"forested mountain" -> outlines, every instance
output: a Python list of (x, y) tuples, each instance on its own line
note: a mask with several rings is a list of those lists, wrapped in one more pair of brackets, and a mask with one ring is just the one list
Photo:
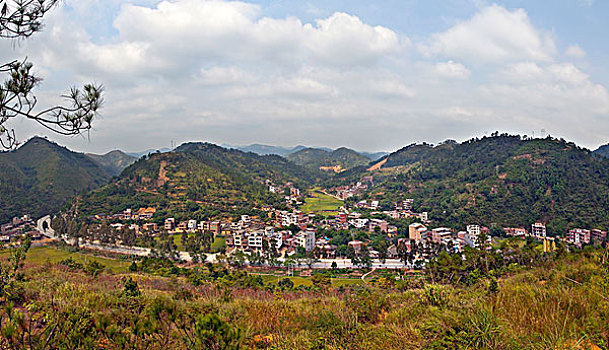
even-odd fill
[(565, 229), (574, 227), (607, 228), (609, 224), (609, 160), (595, 156), (588, 150), (580, 148), (572, 143), (551, 138), (541, 139), (522, 139), (518, 136), (496, 135), (462, 143), (448, 142), (434, 147), (426, 144), (409, 146), (389, 155), (380, 169), (373, 172), (377, 186), (369, 194), (380, 199), (391, 200), (414, 198), (420, 210), (427, 210), (436, 222), (461, 228), (468, 223), (527, 226), (536, 221), (547, 222), (549, 231), (555, 233), (564, 233)]
[(601, 146), (596, 150), (593, 152), (596, 154), (602, 156), (606, 158), (609, 158), (609, 144)]
[(233, 149), (229, 150), (209, 143), (187, 143), (168, 153), (156, 153), (143, 157), (122, 172), (121, 176), (109, 184), (81, 198), (78, 207), (82, 215), (117, 213), (125, 209), (153, 206), (160, 210), (158, 217), (169, 215), (180, 217), (206, 218), (223, 215), (227, 216), (250, 211), (253, 206), (265, 204), (275, 204), (279, 205), (282, 201), (280, 196), (269, 192), (265, 181), (270, 180), (278, 186), (290, 182), (303, 189), (324, 178), (325, 174), (298, 166), (277, 155), (262, 156)]
[(288, 155), (287, 159), (299, 165), (311, 168), (318, 169), (321, 167), (330, 167), (341, 166), (337, 168), (338, 172), (347, 169), (353, 168), (358, 166), (367, 165), (372, 160), (350, 149), (342, 147), (332, 151), (328, 151), (323, 149), (313, 148), (307, 148)]
[(107, 171), (84, 154), (74, 152), (40, 137), (34, 137), (19, 148), (13, 151), (0, 153), (0, 224), (17, 215), (29, 214), (35, 217), (41, 216), (56, 211), (63, 206), (68, 198), (80, 192), (96, 188), (106, 183), (112, 177)]
[(125, 153), (119, 150), (114, 150), (102, 155), (87, 153), (86, 155), (92, 159), (98, 164), (106, 170), (110, 175), (115, 176), (119, 175), (125, 168), (134, 163), (138, 158)]

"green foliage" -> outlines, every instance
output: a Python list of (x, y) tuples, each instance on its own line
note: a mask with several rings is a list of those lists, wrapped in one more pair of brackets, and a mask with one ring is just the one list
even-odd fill
[(282, 290), (291, 290), (294, 286), (294, 282), (289, 278), (284, 278), (280, 280), (277, 285)]
[(123, 286), (123, 290), (121, 294), (123, 296), (129, 298), (136, 298), (140, 296), (141, 294), (138, 284), (134, 281), (133, 280), (131, 276), (129, 276), (125, 281)]
[(313, 285), (319, 288), (327, 288), (331, 283), (331, 279), (325, 274), (317, 273), (312, 276), (311, 282), (312, 280)]
[[(26, 237), (19, 248), (11, 248), (5, 256), (0, 256), (0, 300), (4, 299), (11, 300), (19, 300), (22, 296), (22, 290), (21, 283), (24, 278), (23, 272), (20, 270), (23, 268), (26, 254), (30, 247), (30, 242), (29, 237)], [(8, 258), (4, 259), (7, 254)]]
[(84, 269), (85, 272), (90, 275), (94, 277), (97, 277), (105, 268), (105, 266), (99, 262), (95, 260), (90, 260), (92, 261), (88, 262)]
[(241, 348), (240, 343), (241, 334), (239, 329), (232, 327), (221, 319), (215, 314), (208, 314), (203, 316), (199, 316), (196, 321), (194, 329), (194, 339), (189, 341), (189, 346), (195, 348), (215, 350), (225, 349), (226, 350), (236, 350)]

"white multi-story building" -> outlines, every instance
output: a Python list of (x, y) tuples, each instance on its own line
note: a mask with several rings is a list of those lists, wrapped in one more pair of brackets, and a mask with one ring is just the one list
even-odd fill
[(298, 245), (302, 247), (308, 252), (314, 249), (315, 245), (315, 230), (309, 229), (300, 232), (296, 235), (295, 239)]
[(349, 221), (349, 225), (350, 224), (355, 228), (359, 228), (359, 229), (367, 227), (369, 219), (365, 219), (359, 218), (358, 219), (354, 219)]
[(285, 212), (282, 216), (282, 226), (290, 226), (291, 224), (298, 225), (298, 220), (299, 218), (297, 214), (295, 213)]
[(243, 234), (240, 232), (234, 232), (232, 236), (233, 238), (233, 245), (236, 247), (242, 247), (243, 243)]
[(188, 220), (187, 226), (189, 230), (196, 230), (197, 228), (197, 221), (195, 220)]
[(542, 223), (538, 223), (540, 222), (533, 224), (532, 225), (531, 235), (537, 238), (545, 238), (546, 236), (546, 226)]
[(258, 250), (262, 250), (263, 246), (264, 233), (262, 232), (250, 232), (248, 236), (248, 247), (249, 249)]
[(439, 244), (444, 240), (442, 239), (447, 238), (452, 236), (452, 230), (448, 228), (437, 228), (432, 230), (432, 241)]

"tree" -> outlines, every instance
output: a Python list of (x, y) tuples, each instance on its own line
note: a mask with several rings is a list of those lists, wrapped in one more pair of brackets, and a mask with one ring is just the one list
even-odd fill
[[(63, 96), (67, 101), (66, 106), (56, 106), (37, 110), (37, 99), (32, 92), (43, 80), (32, 72), (33, 64), (25, 59), (21, 61), (13, 61), (0, 65), (0, 76), (3, 82), (0, 86), (0, 148), (12, 148), (18, 145), (14, 130), (8, 128), (8, 121), (14, 118), (21, 117), (33, 120), (53, 132), (64, 135), (76, 135), (91, 129), (91, 124), (103, 102), (102, 92), (104, 88), (100, 85), (88, 84), (81, 89), (73, 87), (68, 94)], [(42, 29), (42, 19), (60, 0), (0, 0), (0, 38), (7, 39), (23, 39), (28, 38)]]

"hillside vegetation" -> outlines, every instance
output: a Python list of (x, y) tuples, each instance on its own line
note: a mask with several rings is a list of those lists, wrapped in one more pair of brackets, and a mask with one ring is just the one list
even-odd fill
[(405, 198), (414, 198), (420, 210), (429, 211), (431, 218), (439, 223), (461, 228), (467, 223), (495, 224), (506, 226), (526, 226), (536, 221), (547, 222), (550, 233), (562, 234), (569, 227), (605, 228), (609, 226), (609, 161), (566, 141), (549, 138), (543, 139), (523, 139), (519, 136), (497, 135), (462, 143), (448, 142), (434, 147), (426, 144), (408, 146), (388, 156), (387, 161), (379, 171), (374, 172), (376, 181), (381, 180), (381, 186), (372, 190), (370, 196), (387, 200), (397, 200)]
[(268, 204), (281, 205), (281, 197), (268, 191), (265, 181), (270, 180), (278, 184), (292, 183), (304, 189), (325, 175), (321, 173), (305, 169), (275, 155), (264, 156), (227, 149), (207, 143), (188, 143), (179, 147), (173, 152), (152, 154), (139, 160), (123, 171), (120, 177), (106, 186), (83, 197), (79, 203), (80, 213), (84, 215), (117, 213), (125, 209), (153, 206), (160, 210), (158, 218), (168, 213), (175, 214), (179, 217), (189, 215), (193, 217), (206, 218), (216, 216), (225, 216), (237, 213), (251, 211), (253, 207)]
[(18, 149), (13, 151), (0, 153), (0, 223), (4, 223), (12, 217), (25, 214), (31, 214), (34, 218), (58, 211), (66, 202), (73, 195), (96, 188), (106, 183), (112, 177), (107, 171), (84, 154), (73, 152), (43, 138), (34, 137)]

